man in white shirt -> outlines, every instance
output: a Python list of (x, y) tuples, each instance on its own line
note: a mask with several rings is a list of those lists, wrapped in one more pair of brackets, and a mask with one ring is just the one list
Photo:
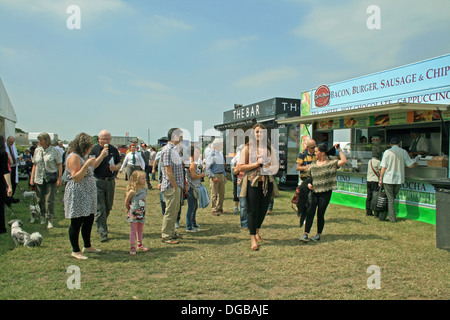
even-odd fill
[(126, 171), (128, 179), (130, 178), (132, 173), (136, 170), (140, 170), (145, 171), (145, 162), (140, 153), (136, 151), (136, 146), (137, 145), (133, 144), (130, 147), (130, 152), (126, 154), (121, 169), (120, 167), (120, 172), (122, 172), (126, 166)]
[(388, 205), (389, 221), (394, 222), (396, 221), (396, 216), (394, 202), (395, 198), (399, 192), (401, 186), (405, 181), (405, 166), (411, 168), (415, 167), (418, 163), (411, 159), (406, 150), (399, 147), (400, 140), (397, 136), (390, 140), (391, 148), (385, 151), (380, 166), (381, 168), (379, 184), (380, 186), (384, 185), (385, 192), (388, 199)]
[(156, 153), (154, 148), (152, 146), (150, 149), (150, 154), (149, 165), (150, 171), (152, 175), (152, 180), (156, 180), (155, 177), (155, 173), (153, 169), (156, 158)]
[(409, 156), (425, 155), (429, 153), (429, 149), (428, 145), (427, 140), (424, 135), (423, 135), (416, 129), (412, 130), (410, 134), (413, 140), (409, 149)]
[(18, 165), (20, 161), (20, 156), (19, 158), (18, 152), (15, 145), (15, 139), (13, 136), (9, 136), (5, 144), (6, 150), (6, 151), (9, 155), (11, 160), (12, 160), (12, 163), (10, 163), (11, 171), (11, 179), (12, 189), (13, 191), (12, 196), (7, 198), (5, 202), (10, 208), (11, 204), (12, 203), (17, 203), (21, 200), (13, 198), (14, 192), (15, 194), (16, 187), (19, 181), (18, 172)]

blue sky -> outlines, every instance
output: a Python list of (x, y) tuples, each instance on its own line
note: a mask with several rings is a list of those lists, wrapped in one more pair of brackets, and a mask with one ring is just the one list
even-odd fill
[[(302, 91), (438, 56), (450, 53), (450, 0), (352, 1), (272, 0), (183, 0), (150, 1), (146, 0), (0, 0), (0, 74), (18, 118), (16, 126), (28, 132), (57, 132), (60, 138), (70, 140), (82, 130), (93, 135), (106, 128), (114, 135), (138, 136), (146, 141), (150, 129), (150, 143), (154, 143), (172, 127), (181, 127), (194, 132), (194, 121), (202, 121), (203, 132), (221, 123), (224, 111), (232, 109), (235, 103), (245, 105), (275, 97), (299, 98)], [(381, 30), (369, 30), (365, 22), (371, 16), (365, 11), (371, 4), (380, 7)], [(66, 11), (71, 4), (80, 6), (81, 30), (67, 29), (66, 22), (70, 15)]]

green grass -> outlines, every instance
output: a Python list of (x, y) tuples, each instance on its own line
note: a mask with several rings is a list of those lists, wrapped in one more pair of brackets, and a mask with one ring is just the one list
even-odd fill
[[(144, 230), (144, 244), (151, 248), (150, 252), (137, 254), (133, 257), (129, 255), (129, 229), (123, 204), (126, 182), (122, 179), (117, 181), (115, 205), (109, 219), (110, 241), (101, 244), (93, 226), (93, 245), (103, 251), (99, 254), (91, 254), (86, 261), (75, 260), (70, 256), (71, 248), (68, 237), (69, 220), (64, 219), (61, 188), (57, 196), (55, 227), (48, 231), (45, 225), (29, 223), (29, 200), (24, 200), (18, 190), (16, 197), (23, 199), (15, 208), (16, 217), (24, 222), (23, 229), (29, 232), (38, 231), (44, 236), (43, 245), (37, 248), (15, 247), (9, 234), (0, 235), (0, 299), (43, 299), (47, 300), (136, 299), (195, 299), (232, 300), (255, 299), (259, 300), (336, 299), (433, 299), (446, 300), (450, 298), (450, 257), (447, 251), (436, 248), (434, 225), (402, 219), (396, 223), (382, 222), (366, 216), (364, 211), (343, 206), (332, 205), (328, 207), (324, 232), (320, 242), (304, 244), (298, 240), (301, 235), (296, 214), (290, 207), (291, 192), (282, 191), (280, 197), (275, 200), (274, 213), (266, 217), (261, 233), (264, 240), (258, 252), (251, 251), (248, 232), (240, 231), (239, 215), (233, 213), (232, 184), (228, 182), (226, 187), (225, 214), (218, 217), (212, 216), (209, 208), (198, 210), (197, 219), (202, 231), (198, 233), (185, 233), (185, 216), (187, 205), (183, 206), (180, 232), (184, 237), (179, 245), (164, 245), (160, 240), (162, 218), (159, 203), (159, 191), (154, 188), (148, 193), (147, 204), (148, 217)], [(81, 268), (81, 289), (68, 289), (66, 282), (70, 275), (66, 271), (71, 264)], [(371, 264), (381, 268), (381, 289), (367, 289), (367, 280), (370, 275), (366, 271)], [(6, 220), (13, 218), (7, 210)], [(315, 234), (316, 222), (311, 233)]]

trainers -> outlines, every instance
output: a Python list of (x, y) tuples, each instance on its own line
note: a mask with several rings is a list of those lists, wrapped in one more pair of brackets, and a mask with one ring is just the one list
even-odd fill
[(82, 252), (85, 253), (98, 253), (102, 251), (99, 249), (95, 249), (97, 248), (91, 247), (87, 248), (83, 247)]
[(86, 260), (89, 258), (87, 257), (81, 253), (79, 252), (72, 252), (71, 256), (77, 259), (82, 260)]
[(135, 247), (131, 247), (130, 254), (131, 255), (133, 256), (136, 255), (136, 251)]
[(317, 234), (315, 236), (310, 239), (314, 241), (316, 242), (320, 241), (320, 236), (321, 235)]
[(309, 242), (308, 234), (304, 233), (302, 237), (301, 236), (300, 241), (307, 242)]
[(199, 232), (199, 229), (194, 227), (191, 229), (186, 229), (186, 232)]
[(149, 248), (142, 245), (138, 245), (138, 250), (142, 250), (142, 251), (146, 252), (150, 250)]
[(49, 220), (48, 223), (47, 228), (50, 229), (54, 227), (53, 223), (54, 222)]
[(172, 239), (168, 239), (162, 238), (162, 242), (168, 244), (178, 244), (179, 242), (179, 241)]

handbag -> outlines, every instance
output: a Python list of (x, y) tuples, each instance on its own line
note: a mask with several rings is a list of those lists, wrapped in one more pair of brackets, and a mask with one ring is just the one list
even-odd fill
[(388, 209), (388, 201), (387, 196), (384, 189), (384, 186), (382, 185), (378, 192), (378, 198), (376, 202), (376, 209), (375, 211), (381, 212), (389, 210)]
[(300, 189), (300, 185), (298, 185), (296, 189), (295, 193), (292, 199), (291, 200), (291, 208), (295, 211), (299, 210), (297, 209), (299, 208), (294, 208), (294, 205), (298, 205)]
[(43, 175), (44, 180), (48, 183), (53, 183), (57, 182), (58, 177), (56, 172), (44, 172), (44, 177)]
[(46, 183), (53, 183), (57, 182), (58, 178), (58, 173), (56, 172), (47, 172), (45, 165), (45, 160), (43, 155), (42, 158), (44, 166), (44, 171), (43, 178)]

